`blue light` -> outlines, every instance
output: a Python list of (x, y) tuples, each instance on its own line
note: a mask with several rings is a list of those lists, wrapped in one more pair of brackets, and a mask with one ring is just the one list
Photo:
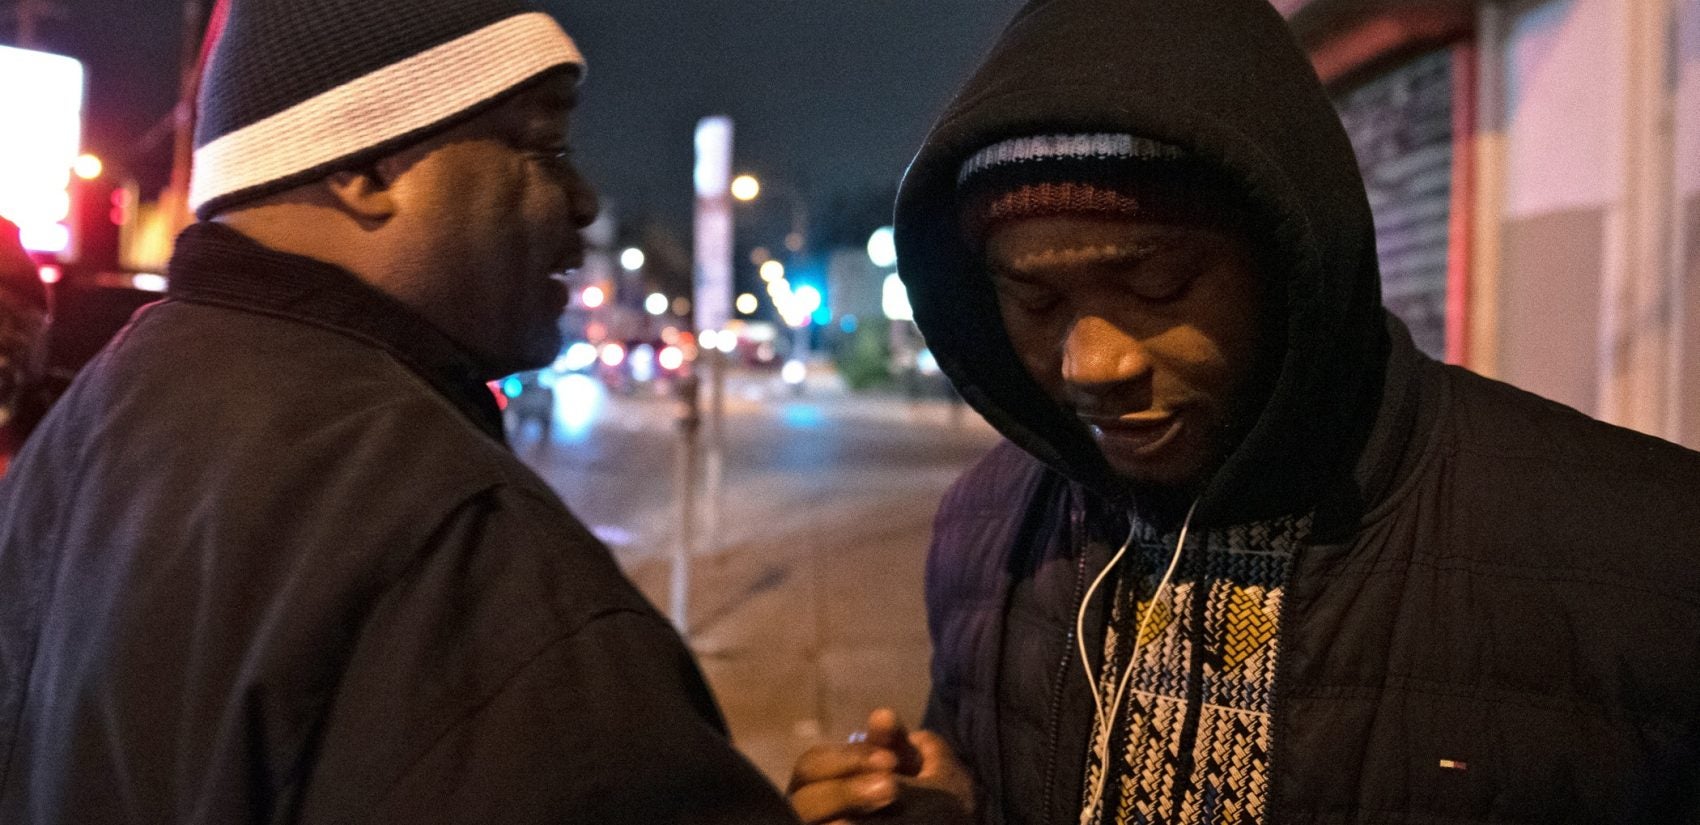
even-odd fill
[(825, 415), (820, 407), (809, 404), (789, 404), (782, 410), (781, 417), (786, 426), (797, 429), (814, 429), (823, 426), (826, 421)]
[(598, 349), (593, 345), (584, 341), (578, 341), (569, 346), (564, 355), (557, 360), (555, 367), (559, 372), (576, 372), (591, 368), (596, 362), (599, 355)]
[(519, 396), (523, 390), (523, 382), (517, 375), (506, 378), (501, 386), (503, 394), (510, 398), (515, 398)]
[(849, 314), (842, 317), (840, 321), (840, 329), (846, 334), (854, 334), (859, 328), (859, 320), (857, 316), (853, 314)]
[(556, 419), (561, 423), (564, 440), (569, 443), (578, 443), (586, 440), (592, 432), (595, 423), (606, 405), (606, 391), (602, 384), (584, 374), (572, 374), (563, 377), (557, 386), (555, 395), (556, 407)]

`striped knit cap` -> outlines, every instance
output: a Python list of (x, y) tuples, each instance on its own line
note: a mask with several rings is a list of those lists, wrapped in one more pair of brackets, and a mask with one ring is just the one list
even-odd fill
[(1244, 210), (1242, 193), (1226, 176), (1176, 146), (1127, 134), (1096, 133), (1027, 136), (997, 142), (970, 156), (958, 174), (958, 197), (963, 232), (971, 247), (979, 248), (990, 231), (1003, 222), (1025, 218), (1052, 215), (1138, 216), (1156, 221), (1224, 223), (1240, 220)]
[(257, 198), (380, 158), (492, 107), (537, 77), (559, 68), (582, 72), (584, 60), (573, 42), (552, 18), (519, 0), (229, 0), (222, 27), (215, 28), (200, 89), (190, 205), (202, 220), (236, 203)]

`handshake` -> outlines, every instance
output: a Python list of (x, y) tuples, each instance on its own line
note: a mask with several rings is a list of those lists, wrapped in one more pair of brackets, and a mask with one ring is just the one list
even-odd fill
[(865, 822), (909, 822), (933, 825), (968, 825), (975, 821), (975, 792), (972, 778), (946, 742), (938, 735), (926, 730), (909, 732), (893, 710), (882, 708), (870, 713), (866, 731), (853, 735), (848, 743), (816, 746), (799, 757), (786, 793), (793, 808), (806, 825), (844, 825)]

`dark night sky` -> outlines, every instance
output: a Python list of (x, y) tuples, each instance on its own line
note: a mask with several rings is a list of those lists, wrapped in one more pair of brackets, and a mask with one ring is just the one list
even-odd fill
[[(683, 233), (688, 223), (693, 130), (698, 117), (728, 113), (737, 120), (736, 160), (743, 169), (789, 181), (817, 202), (834, 194), (890, 191), (933, 117), (1016, 9), (1021, 0), (545, 0), (587, 55), (591, 67), (574, 133), (582, 166), (625, 217), (649, 212)], [(98, 151), (121, 161), (139, 150), (135, 142), (168, 112), (174, 95), (180, 13), (179, 0), (61, 0), (68, 14), (42, 26), (46, 46), (86, 60), (90, 70), (91, 143)], [(158, 179), (169, 149), (161, 146), (132, 161), (144, 179)]]

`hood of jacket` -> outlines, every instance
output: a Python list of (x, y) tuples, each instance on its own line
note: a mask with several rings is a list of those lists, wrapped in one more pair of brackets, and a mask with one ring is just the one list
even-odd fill
[(1199, 518), (1216, 524), (1265, 518), (1316, 505), (1334, 483), (1348, 480), (1376, 412), (1389, 344), (1384, 324), (1371, 214), (1355, 155), (1332, 104), (1283, 19), (1265, 0), (1033, 0), (1015, 16), (984, 62), (937, 122), (905, 176), (897, 202), (895, 223), (899, 262), (918, 324), (941, 367), (966, 399), (1004, 435), (1067, 477), (1107, 494), (1125, 492), (1079, 419), (1048, 398), (1021, 365), (1004, 331), (990, 279), (959, 229), (956, 189), (959, 166), (978, 149), (1010, 137), (1052, 133), (1125, 132), (1179, 146), (1242, 184), (1262, 226), (1256, 239), (1270, 276), (1284, 279), (1275, 315), (1284, 317), (1284, 351), (1269, 360), (1268, 400), (1242, 423), (1243, 439), (1200, 492)]

